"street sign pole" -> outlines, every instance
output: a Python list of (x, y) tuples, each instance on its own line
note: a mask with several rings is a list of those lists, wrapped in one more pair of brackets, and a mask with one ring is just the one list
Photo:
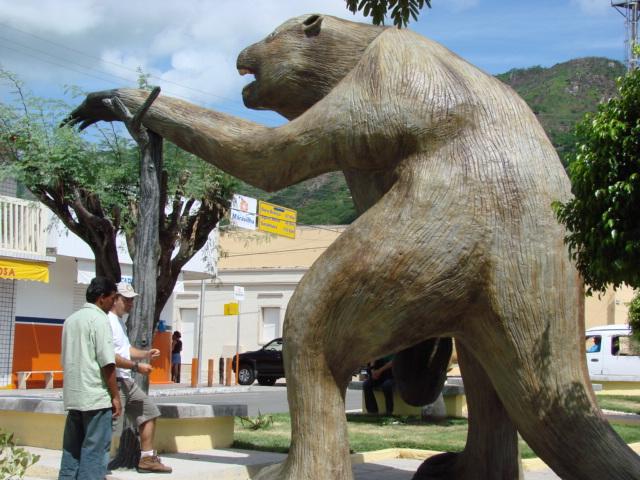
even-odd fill
[(234, 286), (234, 299), (238, 302), (237, 319), (237, 336), (236, 347), (235, 364), (236, 362), (235, 375), (236, 385), (240, 384), (239, 383), (239, 347), (240, 325), (240, 305), (242, 301), (244, 301), (245, 296), (245, 292), (244, 287), (240, 286)]
[[(200, 307), (198, 327), (197, 360), (197, 366), (196, 383), (196, 387), (200, 381), (200, 372), (202, 368), (203, 346), (203, 330), (204, 320), (205, 298), (206, 290), (205, 281), (204, 279), (201, 280)], [(193, 379), (192, 382), (193, 385)]]
[(239, 347), (240, 325), (240, 307), (241, 303), (242, 302), (238, 301), (238, 305), (237, 326), (237, 333), (236, 350), (235, 363), (236, 361), (235, 376), (235, 382), (237, 386), (239, 383)]

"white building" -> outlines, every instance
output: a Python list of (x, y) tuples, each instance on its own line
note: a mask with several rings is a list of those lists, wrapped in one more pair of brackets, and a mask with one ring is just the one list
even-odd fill
[[(51, 227), (52, 213), (37, 201), (27, 201), (15, 198), (15, 187), (7, 181), (0, 199), (0, 388), (12, 388), (16, 383), (15, 371), (60, 370), (60, 340), (64, 319), (84, 304), (87, 285), (95, 275), (95, 265), (93, 252), (85, 242), (58, 224)], [(213, 278), (198, 253), (184, 268), (175, 291), (181, 290), (184, 281)], [(151, 379), (157, 383), (169, 380), (170, 340), (167, 336), (168, 346), (163, 348), (164, 352)], [(127, 252), (126, 243), (122, 237), (118, 239), (118, 250), (123, 280), (132, 280), (132, 261)], [(174, 321), (174, 294), (163, 310), (160, 317), (169, 328)], [(44, 380), (44, 376), (32, 375), (31, 386), (41, 386)], [(11, 267), (17, 262), (33, 267), (28, 271)], [(56, 374), (56, 385), (60, 384), (63, 375)]]
[[(219, 235), (222, 255), (218, 263), (218, 275), (215, 280), (200, 282), (185, 282), (184, 292), (176, 294), (174, 319), (174, 329), (181, 331), (183, 344), (183, 363), (189, 363), (192, 357), (197, 358), (198, 344), (198, 322), (202, 308), (204, 318), (202, 342), (201, 379), (208, 359), (213, 358), (217, 369), (217, 359), (232, 357), (236, 351), (238, 315), (224, 316), (224, 304), (234, 302), (234, 286), (244, 287), (244, 300), (240, 301), (240, 352), (256, 349), (281, 335), (286, 307), (298, 283), (313, 263), (344, 230), (347, 226), (297, 226), (295, 239), (248, 231), (233, 232)], [(205, 300), (202, 307), (200, 298), (204, 286)], [(188, 368), (183, 368), (183, 376), (190, 373)]]

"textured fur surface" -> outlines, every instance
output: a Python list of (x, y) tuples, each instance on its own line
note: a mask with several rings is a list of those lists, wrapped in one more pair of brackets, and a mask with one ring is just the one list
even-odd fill
[[(292, 419), (292, 446), (286, 463), (263, 471), (258, 478), (350, 479), (351, 473), (343, 397), (351, 373), (359, 364), (392, 352), (420, 352), (429, 338), (455, 337), (469, 405), (469, 437), (464, 453), (434, 459), (422, 467), (415, 478), (518, 479), (517, 432), (563, 479), (639, 479), (640, 461), (602, 418), (586, 375), (582, 322), (583, 296), (581, 281), (563, 246), (564, 233), (551, 211), (551, 202), (569, 197), (570, 183), (554, 150), (531, 110), (511, 89), (438, 44), (409, 31), (374, 27), (318, 14), (289, 19), (264, 40), (243, 50), (238, 59), (239, 71), (255, 75), (256, 81), (244, 88), (243, 97), (248, 107), (275, 110), (291, 120), (281, 127), (269, 128), (167, 97), (157, 99), (142, 123), (181, 147), (256, 186), (273, 191), (328, 171), (343, 171), (360, 216), (316, 262), (299, 285), (287, 309), (284, 331), (288, 395)], [(73, 113), (69, 122), (86, 126), (98, 120), (114, 120), (102, 100), (117, 96), (133, 112), (145, 99), (146, 91), (117, 90), (92, 94)], [(402, 361), (405, 374), (412, 366), (410, 354)]]

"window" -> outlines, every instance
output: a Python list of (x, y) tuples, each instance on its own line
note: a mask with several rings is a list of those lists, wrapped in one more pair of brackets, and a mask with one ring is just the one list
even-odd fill
[(600, 352), (601, 346), (601, 336), (599, 335), (594, 335), (590, 336), (587, 336), (586, 341), (586, 352), (589, 353), (595, 353)]
[(612, 339), (611, 353), (615, 356), (632, 356), (640, 354), (637, 347), (633, 342), (630, 336), (613, 336)]
[(281, 339), (274, 341), (265, 346), (265, 350), (268, 351), (272, 351), (281, 352), (283, 343)]
[(262, 315), (262, 322), (260, 343), (264, 344), (280, 336), (280, 307), (262, 307), (261, 311)]

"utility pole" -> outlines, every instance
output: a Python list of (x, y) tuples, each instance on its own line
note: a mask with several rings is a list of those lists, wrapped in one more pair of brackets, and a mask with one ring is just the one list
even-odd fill
[(628, 71), (637, 68), (639, 59), (637, 53), (635, 53), (634, 48), (637, 44), (639, 11), (640, 0), (619, 1), (611, 0), (611, 6), (614, 8), (625, 17), (625, 26), (626, 34), (625, 41), (626, 59)]

